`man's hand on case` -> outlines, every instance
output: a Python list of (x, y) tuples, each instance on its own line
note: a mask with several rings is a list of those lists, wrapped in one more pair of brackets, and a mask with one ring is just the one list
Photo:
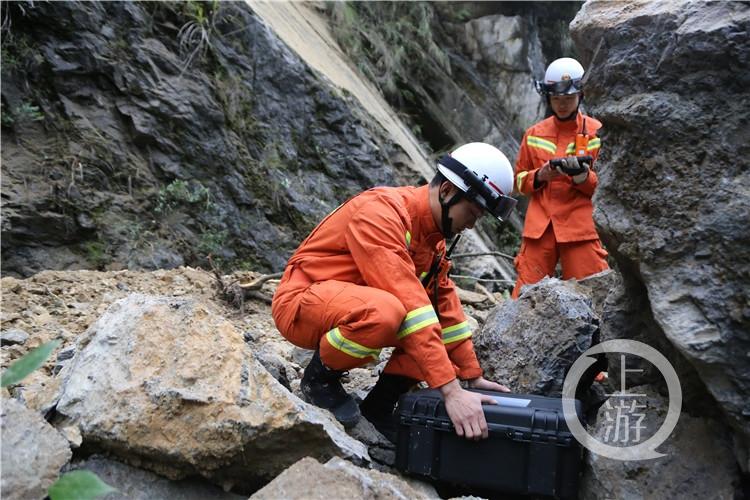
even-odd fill
[(494, 382), (487, 380), (482, 377), (477, 377), (479, 378), (472, 379), (468, 381), (468, 387), (482, 390), (486, 390), (504, 392), (510, 392), (510, 390), (507, 386)]

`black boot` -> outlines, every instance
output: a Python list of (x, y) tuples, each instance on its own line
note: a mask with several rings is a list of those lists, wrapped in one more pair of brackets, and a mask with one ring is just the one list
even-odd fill
[(404, 376), (382, 373), (376, 384), (360, 405), (361, 414), (383, 435), (392, 442), (396, 443), (397, 427), (397, 421), (394, 410), (400, 396), (416, 385), (419, 381)]
[(318, 350), (305, 369), (300, 388), (306, 402), (331, 411), (337, 420), (346, 428), (351, 428), (358, 422), (361, 414), (355, 401), (343, 388), (339, 380), (344, 373), (332, 370), (322, 364)]

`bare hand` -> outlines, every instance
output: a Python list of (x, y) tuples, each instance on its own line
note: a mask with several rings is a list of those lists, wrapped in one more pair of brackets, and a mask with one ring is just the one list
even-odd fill
[(563, 174), (552, 168), (549, 162), (545, 162), (543, 166), (536, 172), (535, 180), (538, 182), (547, 182)]
[(477, 377), (479, 378), (471, 379), (468, 383), (469, 387), (476, 389), (485, 390), (504, 392), (510, 392), (510, 390), (507, 386), (494, 382), (486, 380), (482, 377)]
[(487, 438), (489, 434), (482, 404), (497, 404), (496, 400), (490, 396), (464, 390), (455, 379), (440, 388), (445, 401), (446, 410), (455, 428), (457, 435), (475, 440)]

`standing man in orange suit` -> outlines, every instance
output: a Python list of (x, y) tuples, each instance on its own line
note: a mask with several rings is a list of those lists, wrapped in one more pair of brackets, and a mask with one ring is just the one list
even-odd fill
[[(546, 276), (553, 276), (558, 259), (561, 263), (563, 279), (580, 279), (607, 269), (606, 252), (602, 246), (594, 226), (592, 197), (599, 180), (592, 167), (600, 148), (601, 142), (597, 134), (602, 125), (599, 121), (580, 112), (579, 107), (583, 99), (583, 66), (573, 58), (562, 58), (554, 61), (547, 68), (543, 82), (537, 82), (537, 89), (547, 100), (553, 115), (529, 128), (524, 134), (515, 170), (515, 186), (520, 193), (530, 197), (523, 230), (521, 247), (515, 261), (518, 277), (511, 297), (517, 298), (523, 285), (536, 283)], [(563, 157), (563, 162), (549, 162)], [(591, 159), (580, 160), (581, 156)]]

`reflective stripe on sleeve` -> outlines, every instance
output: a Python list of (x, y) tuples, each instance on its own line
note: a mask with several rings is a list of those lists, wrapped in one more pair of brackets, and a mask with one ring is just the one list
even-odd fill
[(524, 172), (519, 173), (516, 178), (516, 182), (518, 191), (521, 191), (522, 186), (525, 178), (528, 174), (529, 172), (528, 171), (524, 171)]
[(592, 151), (596, 149), (599, 149), (601, 145), (601, 139), (599, 138), (593, 138), (595, 139), (591, 139), (588, 143), (587, 149), (588, 151)]
[(410, 231), (406, 231), (405, 237), (407, 249), (410, 246), (412, 237)]
[(401, 339), (406, 336), (430, 325), (438, 323), (438, 319), (436, 314), (432, 305), (427, 305), (411, 311), (407, 314), (397, 334), (397, 338)]
[(448, 327), (442, 329), (442, 340), (444, 344), (447, 344), (458, 341), (463, 340), (472, 336), (472, 334), (468, 324), (465, 320), (464, 322)]

